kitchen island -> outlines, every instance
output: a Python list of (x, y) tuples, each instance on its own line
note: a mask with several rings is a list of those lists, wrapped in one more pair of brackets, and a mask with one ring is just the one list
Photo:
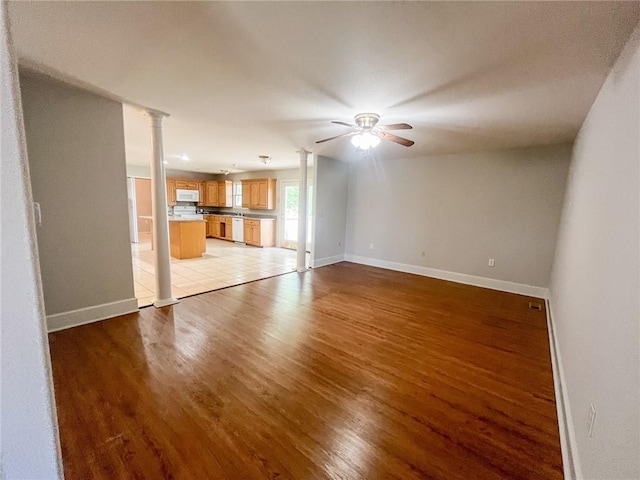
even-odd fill
[(206, 221), (198, 219), (187, 219), (169, 218), (170, 254), (173, 257), (179, 259), (201, 258), (206, 249)]
[[(203, 219), (195, 219), (170, 216), (168, 218), (169, 226), (170, 248), (170, 255), (175, 258), (180, 259), (198, 258), (202, 256), (206, 249), (206, 221)], [(141, 219), (153, 220), (153, 216), (140, 216)], [(154, 250), (153, 240), (152, 236), (151, 250)]]

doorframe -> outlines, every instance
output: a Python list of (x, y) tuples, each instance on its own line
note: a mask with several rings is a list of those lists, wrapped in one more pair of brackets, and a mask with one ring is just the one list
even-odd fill
[[(288, 248), (283, 246), (285, 231), (285, 219), (286, 197), (285, 190), (287, 186), (299, 186), (300, 182), (299, 179), (294, 179), (290, 180), (280, 180), (280, 198), (281, 198), (278, 215), (280, 218), (278, 232), (279, 241), (278, 246), (281, 248)], [(309, 187), (313, 187), (313, 196), (308, 212), (307, 229), (311, 231), (311, 235), (307, 235), (307, 248), (306, 250), (309, 254), (312, 250), (315, 223), (314, 221), (315, 217), (314, 213), (315, 203), (315, 183), (313, 178), (308, 178), (307, 185), (307, 194)]]
[(128, 176), (127, 179), (128, 207), (129, 219), (130, 241), (132, 243), (139, 243), (139, 235), (137, 221), (137, 210), (136, 191), (135, 182), (136, 178)]

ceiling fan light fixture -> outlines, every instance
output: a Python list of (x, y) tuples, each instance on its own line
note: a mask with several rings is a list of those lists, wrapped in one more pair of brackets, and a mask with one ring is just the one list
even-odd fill
[(271, 158), (270, 156), (263, 155), (259, 155), (258, 157), (262, 163), (266, 165), (267, 164), (270, 162)]
[(375, 148), (380, 142), (380, 138), (369, 131), (365, 131), (357, 135), (353, 136), (351, 141), (354, 146), (363, 150), (367, 150), (370, 148)]
[(348, 127), (355, 129), (355, 131), (345, 133), (320, 140), (314, 143), (319, 144), (339, 138), (351, 137), (351, 141), (354, 146), (360, 149), (365, 150), (376, 147), (382, 140), (393, 142), (401, 145), (407, 147), (414, 145), (414, 141), (390, 133), (388, 131), (412, 129), (413, 127), (406, 123), (397, 123), (377, 126), (380, 116), (374, 113), (363, 113), (354, 116), (355, 125), (350, 124), (342, 121), (332, 121), (332, 123)]

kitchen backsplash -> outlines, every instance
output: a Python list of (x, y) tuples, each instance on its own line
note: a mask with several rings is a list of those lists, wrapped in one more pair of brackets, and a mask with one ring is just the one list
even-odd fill
[(244, 216), (256, 218), (275, 219), (277, 218), (277, 215), (272, 213), (268, 214), (261, 210), (255, 210), (243, 208), (231, 208), (209, 207), (197, 207), (197, 213), (210, 214), (224, 215), (235, 214), (240, 214)]

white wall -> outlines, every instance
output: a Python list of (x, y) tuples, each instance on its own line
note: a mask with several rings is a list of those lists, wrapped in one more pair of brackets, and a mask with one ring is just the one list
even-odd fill
[[(146, 166), (132, 165), (126, 164), (126, 173), (128, 177), (147, 178), (151, 178), (150, 166)], [(149, 137), (151, 134), (149, 131)]]
[[(578, 474), (588, 479), (640, 479), (640, 396), (639, 392), (640, 254), (640, 29), (638, 26), (608, 77), (582, 127), (575, 143), (554, 263), (550, 299), (565, 381), (565, 391), (568, 398), (570, 435), (575, 443)], [(591, 439), (588, 434), (587, 423), (590, 402), (596, 407), (596, 421)]]
[(122, 109), (121, 104), (86, 91), (57, 82), (41, 75), (25, 74), (20, 76), (27, 146), (34, 200), (41, 204), (42, 224), (36, 228), (46, 311), (51, 328), (61, 328), (67, 320), (79, 323), (138, 310), (134, 295), (129, 231)]
[(321, 156), (316, 159), (315, 168), (314, 231), (314, 238), (312, 250), (312, 268), (344, 260), (346, 229), (346, 215), (348, 199), (348, 163)]
[(2, 226), (0, 234), (0, 288), (1, 294), (0, 369), (2, 373), (0, 387), (0, 478), (62, 479), (62, 470), (48, 346), (46, 333), (42, 292), (38, 272), (38, 253), (34, 239), (35, 231), (29, 183), (29, 173), (24, 144), (16, 67), (10, 52), (10, 43), (6, 20), (6, 1), (0, 4), (1, 14), (1, 66), (2, 86), (1, 101), (2, 107), (0, 211)]
[[(570, 145), (554, 146), (407, 159), (364, 159), (351, 165), (349, 177), (349, 198), (347, 214), (347, 258), (375, 264), (412, 267), (405, 270), (420, 273), (453, 272), (466, 275), (465, 279), (489, 278), (501, 281), (497, 288), (524, 285), (542, 287), (531, 291), (540, 295), (548, 285), (570, 154)], [(488, 267), (489, 258), (495, 259), (495, 267)], [(489, 281), (485, 286), (496, 286)]]

